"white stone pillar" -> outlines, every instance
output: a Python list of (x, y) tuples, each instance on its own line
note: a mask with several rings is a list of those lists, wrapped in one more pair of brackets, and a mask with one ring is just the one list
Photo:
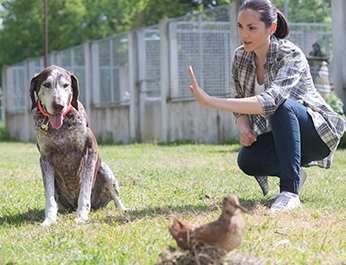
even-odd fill
[(161, 108), (162, 130), (162, 141), (167, 143), (168, 137), (168, 129), (167, 106), (167, 101), (169, 98), (169, 48), (168, 23), (166, 19), (161, 19), (159, 23), (160, 31), (160, 67), (161, 89)]

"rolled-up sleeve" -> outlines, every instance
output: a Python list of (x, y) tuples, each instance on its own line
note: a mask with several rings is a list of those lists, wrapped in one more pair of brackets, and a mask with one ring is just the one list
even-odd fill
[(278, 69), (272, 82), (268, 86), (265, 92), (258, 95), (257, 96), (262, 106), (263, 110), (263, 116), (267, 117), (275, 113), (276, 109), (290, 96), (292, 90), (300, 81), (303, 74), (307, 70), (308, 66), (306, 59), (300, 51), (291, 50), (281, 59), (279, 61)]

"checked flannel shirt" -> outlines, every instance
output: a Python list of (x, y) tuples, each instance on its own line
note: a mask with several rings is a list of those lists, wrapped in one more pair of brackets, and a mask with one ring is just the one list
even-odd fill
[[(274, 34), (271, 38), (271, 42), (264, 66), (264, 81), (265, 91), (257, 96), (262, 106), (264, 115), (248, 115), (252, 126), (252, 129), (260, 134), (270, 131), (269, 116), (273, 114), (280, 105), (289, 97), (307, 107), (309, 115), (311, 116), (316, 130), (321, 138), (331, 150), (330, 156), (320, 161), (311, 162), (309, 166), (316, 165), (325, 168), (331, 167), (332, 158), (345, 128), (345, 121), (341, 116), (334, 112), (317, 91), (313, 83), (306, 57), (299, 48), (289, 41), (275, 38)], [(241, 98), (254, 96), (256, 69), (254, 52), (246, 52), (241, 45), (234, 53), (232, 69), (231, 87), (235, 98)], [(235, 119), (244, 114), (237, 113), (233, 113)]]

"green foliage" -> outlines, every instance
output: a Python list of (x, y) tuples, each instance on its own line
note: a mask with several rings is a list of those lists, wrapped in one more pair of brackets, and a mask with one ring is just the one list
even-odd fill
[(16, 139), (12, 139), (9, 133), (7, 133), (9, 132), (5, 130), (3, 121), (0, 121), (0, 142), (7, 141), (16, 141)]
[(343, 110), (344, 105), (342, 101), (336, 94), (333, 90), (329, 95), (327, 99), (326, 98), (326, 103), (337, 113), (345, 118), (346, 118), (345, 114), (344, 109)]
[[(329, 96), (326, 100), (327, 104), (337, 113), (340, 115), (346, 120), (346, 116), (344, 110), (344, 105), (342, 101), (336, 94), (333, 90), (329, 95)], [(346, 148), (346, 131), (340, 141), (338, 148)]]
[[(288, 0), (287, 3), (288, 7), (287, 16), (289, 22), (294, 22), (323, 23), (331, 23), (331, 0)], [(284, 0), (273, 0), (273, 2), (280, 11), (284, 12)]]

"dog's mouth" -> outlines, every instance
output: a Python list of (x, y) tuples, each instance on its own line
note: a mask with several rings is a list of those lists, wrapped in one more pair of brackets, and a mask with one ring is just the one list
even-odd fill
[(59, 129), (63, 124), (63, 115), (62, 113), (60, 114), (53, 114), (55, 115), (48, 114), (49, 120), (51, 124), (51, 126), (55, 129)]
[(46, 107), (43, 105), (41, 105), (41, 101), (39, 99), (38, 102), (38, 108), (39, 110), (46, 118), (45, 122), (47, 126), (48, 121), (47, 116), (48, 116), (50, 124), (54, 129), (58, 129), (62, 127), (63, 123), (63, 119), (66, 114), (71, 110), (72, 106), (71, 101), (72, 103), (72, 96), (71, 94), (69, 106), (65, 107), (64, 108), (61, 104), (61, 110), (60, 107), (55, 110), (58, 111), (62, 111), (60, 112), (56, 112), (53, 114), (47, 111)]

